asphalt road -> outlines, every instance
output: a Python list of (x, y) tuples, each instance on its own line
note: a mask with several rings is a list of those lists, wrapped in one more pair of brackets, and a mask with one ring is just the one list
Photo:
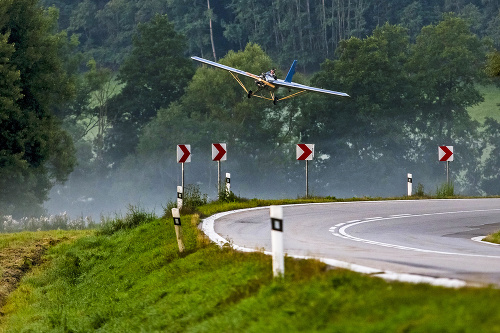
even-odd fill
[[(473, 237), (483, 236), (500, 229), (500, 199), (460, 199), (456, 200), (424, 200), (359, 202), (316, 204), (284, 206), (284, 245), (286, 254), (319, 258), (329, 258), (382, 271), (461, 280), (471, 284), (493, 284), (500, 285), (500, 247), (471, 240)], [(243, 247), (271, 251), (271, 244), (269, 208), (234, 213), (216, 219), (214, 227), (216, 233), (235, 244)]]

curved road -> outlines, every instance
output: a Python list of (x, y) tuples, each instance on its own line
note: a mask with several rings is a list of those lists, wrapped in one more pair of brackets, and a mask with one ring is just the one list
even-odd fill
[[(365, 272), (384, 275), (388, 272), (449, 279), (470, 284), (493, 284), (500, 285), (500, 247), (482, 242), (472, 241), (474, 237), (483, 236), (500, 229), (500, 199), (457, 199), (453, 200), (426, 200), (374, 201), (297, 205), (284, 206), (284, 240), (285, 252), (290, 255), (333, 259), (350, 264), (349, 268), (360, 266)], [(270, 221), (268, 208), (262, 208), (237, 212), (215, 218), (214, 228), (216, 233), (236, 245), (247, 248), (271, 250)], [(364, 271), (358, 267), (357, 271)]]

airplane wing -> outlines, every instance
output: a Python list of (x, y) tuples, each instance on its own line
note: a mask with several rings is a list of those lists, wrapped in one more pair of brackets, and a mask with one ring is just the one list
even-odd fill
[(288, 82), (283, 80), (275, 80), (269, 82), (279, 87), (282, 87), (296, 89), (305, 90), (323, 93), (341, 96), (347, 97), (351, 97), (347, 94), (342, 92), (333, 91), (304, 85), (292, 82)]
[(209, 60), (194, 56), (192, 56), (191, 59), (210, 65), (216, 67), (232, 72), (256, 79), (260, 80), (261, 78), (258, 76), (254, 74), (237, 69), (214, 62)]

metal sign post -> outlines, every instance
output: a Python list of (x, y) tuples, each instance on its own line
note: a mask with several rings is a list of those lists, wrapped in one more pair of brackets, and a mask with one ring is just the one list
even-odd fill
[(308, 160), (306, 160), (306, 197), (307, 199), (309, 195), (308, 194), (308, 187), (309, 189), (308, 182)]
[(221, 169), (220, 162), (223, 161), (227, 160), (227, 156), (226, 143), (213, 143), (212, 146), (212, 160), (218, 162), (218, 179), (217, 186), (218, 196), (220, 196), (220, 191), (221, 191), (220, 187), (221, 183)]
[(296, 159), (299, 160), (305, 160), (306, 162), (306, 197), (310, 196), (309, 195), (308, 187), (308, 161), (313, 159), (314, 155), (314, 144), (297, 144), (296, 149)]
[(187, 163), (191, 161), (191, 146), (187, 144), (179, 144), (181, 145), (177, 145), (177, 162), (182, 164), (181, 165), (181, 181), (182, 191), (183, 193), (184, 185), (184, 163)]
[(449, 162), (453, 161), (454, 159), (454, 153), (453, 151), (454, 147), (452, 146), (438, 146), (438, 155), (439, 161), (445, 161), (447, 162), (446, 166), (447, 182), (448, 186), (450, 184), (449, 179)]
[(447, 162), (446, 167), (447, 182), (448, 186), (450, 184), (449, 179), (449, 162), (451, 161), (445, 161)]

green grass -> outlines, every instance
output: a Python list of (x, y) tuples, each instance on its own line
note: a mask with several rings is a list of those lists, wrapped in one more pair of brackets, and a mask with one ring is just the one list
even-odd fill
[[(475, 288), (451, 289), (386, 281), (339, 269), (331, 270), (318, 261), (286, 259), (286, 278), (278, 280), (272, 278), (270, 258), (260, 253), (239, 253), (227, 247), (221, 248), (208, 242), (197, 229), (198, 216), (182, 216), (186, 252), (179, 255), (172, 221), (163, 219), (146, 220), (108, 233), (88, 233), (71, 243), (60, 243), (49, 250), (46, 263), (36, 268), (24, 278), (18, 289), (11, 294), (0, 318), (0, 332), (289, 332), (300, 331), (317, 332), (500, 332), (500, 291), (492, 288)], [(222, 209), (219, 205), (212, 209), (208, 205), (202, 208), (206, 211)]]
[(66, 239), (81, 237), (79, 236), (92, 233), (94, 232), (88, 230), (82, 231), (69, 231), (55, 230), (53, 231), (44, 231), (34, 232), (26, 231), (17, 233), (7, 234), (0, 233), (0, 251), (1, 251), (7, 248), (23, 248), (34, 242), (38, 241), (42, 241), (46, 239), (59, 239), (57, 240)]
[(500, 122), (500, 88), (492, 85), (478, 87), (480, 91), (484, 96), (484, 101), (478, 105), (469, 108), (468, 110), (471, 117), (476, 120), (483, 123), (486, 117), (490, 117)]
[(483, 240), (488, 242), (500, 244), (500, 231), (498, 231), (489, 235), (485, 238)]

